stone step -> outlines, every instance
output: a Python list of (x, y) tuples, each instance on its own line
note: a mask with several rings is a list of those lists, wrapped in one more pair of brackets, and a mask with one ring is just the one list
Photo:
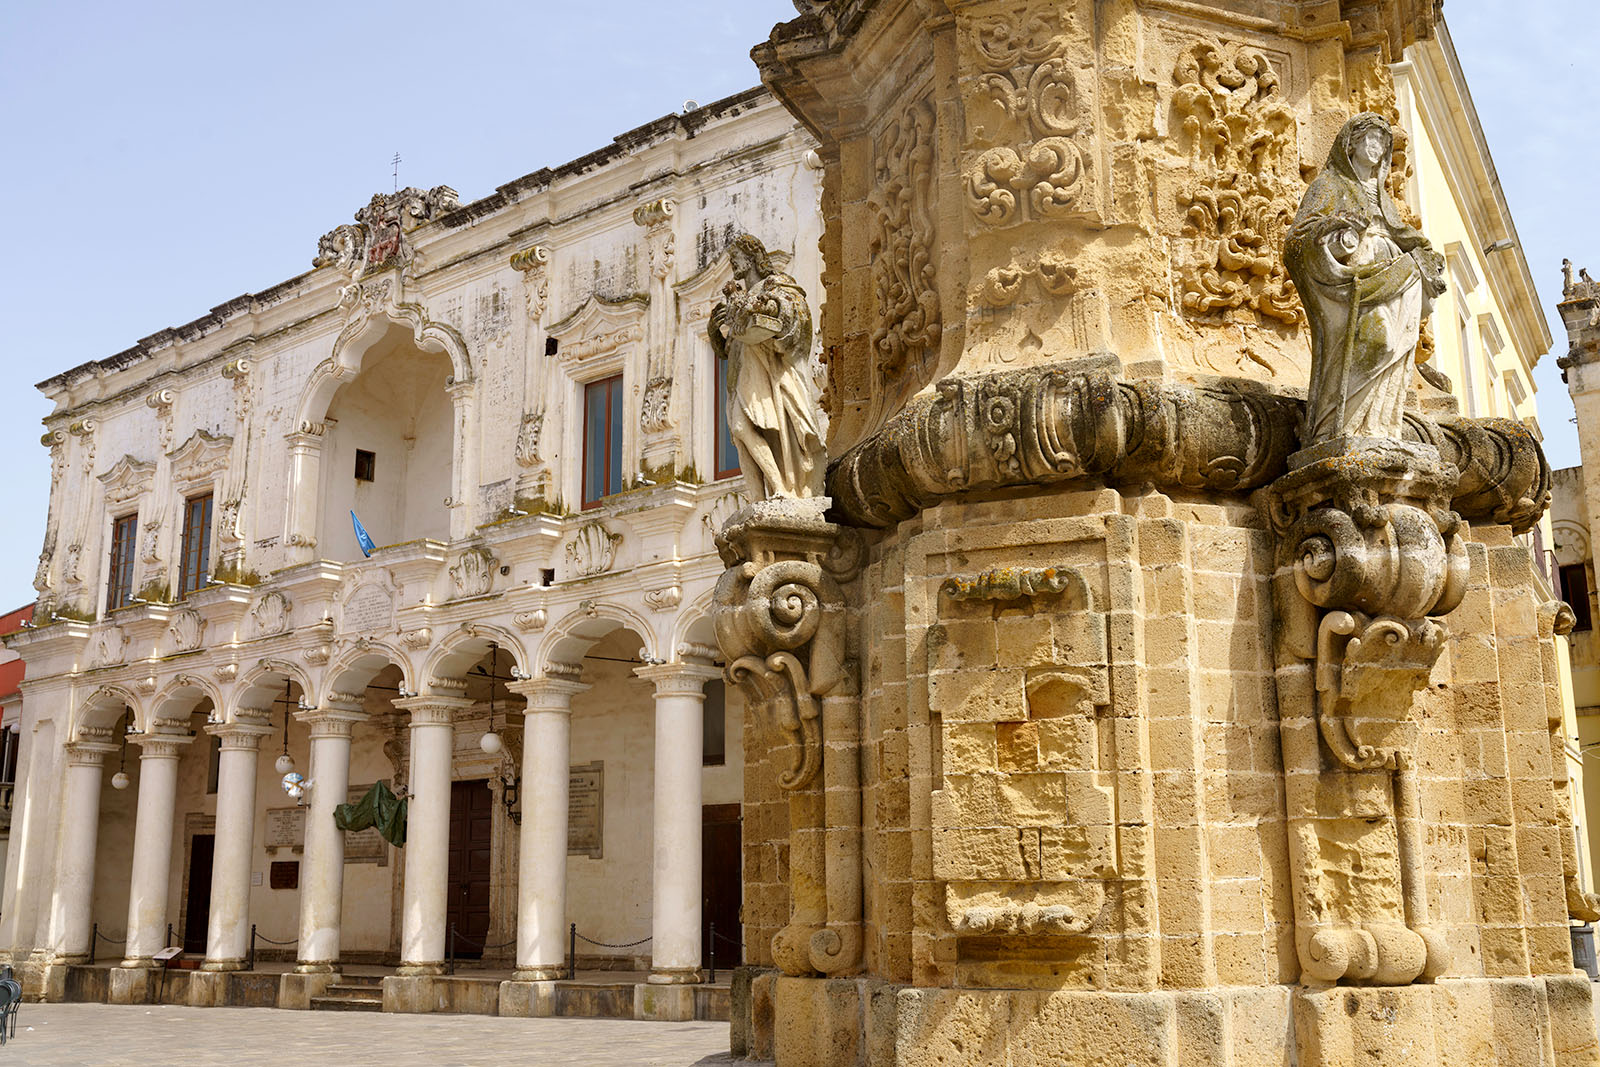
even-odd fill
[(359, 996), (321, 996), (310, 998), (311, 1010), (338, 1011), (356, 1011), (379, 1012), (383, 1011), (383, 1002), (381, 997)]

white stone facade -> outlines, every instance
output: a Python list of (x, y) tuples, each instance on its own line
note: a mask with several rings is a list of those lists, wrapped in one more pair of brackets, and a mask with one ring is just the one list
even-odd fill
[[(27, 662), (18, 809), (0, 913), (0, 950), (39, 983), (90, 954), (93, 927), (137, 970), (165, 943), (167, 923), (198, 952), (197, 912), (204, 907), (206, 969), (246, 967), (253, 923), (314, 975), (350, 960), (398, 962), (402, 975), (439, 972), (451, 925), (472, 927), (522, 978), (550, 978), (565, 959), (568, 922), (599, 941), (644, 945), (586, 953), (651, 963), (654, 982), (693, 981), (701, 968), (701, 806), (737, 804), (742, 796), (741, 702), (727, 696), (725, 763), (702, 766), (702, 701), (717, 672), (708, 604), (721, 567), (711, 534), (739, 502), (739, 478), (715, 479), (716, 375), (705, 324), (730, 275), (726, 246), (740, 232), (756, 235), (810, 294), (820, 293), (818, 177), (810, 138), (763, 89), (639, 128), (583, 160), (531, 174), (463, 206), (448, 188), (383, 195), (321, 241), (314, 270), (40, 384), (57, 406), (47, 421), (53, 493), (38, 574), (39, 626), (14, 640)], [(347, 856), (352, 838), (331, 829), (331, 808), (379, 779), (410, 788), (408, 847)], [(620, 489), (584, 508), (584, 386), (621, 375)], [(488, 901), (455, 901), (460, 826), (461, 781), (489, 787)], [(568, 853), (569, 770), (598, 778), (600, 843)], [(310, 782), (302, 844), (281, 844), (293, 807), (273, 762), (285, 746)], [(184, 563), (186, 501), (212, 495), (206, 574)], [(137, 532), (124, 594), (112, 588), (114, 526), (132, 515)], [(364, 560), (348, 515), (355, 511), (379, 547)], [(274, 888), (276, 863), (297, 862), (298, 890)], [(490, 729), (505, 739), (494, 754), (479, 744)]]

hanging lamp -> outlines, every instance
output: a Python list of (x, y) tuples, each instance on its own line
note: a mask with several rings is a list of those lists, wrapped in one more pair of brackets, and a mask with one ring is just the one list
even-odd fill
[(128, 735), (132, 730), (125, 711), (123, 723), (123, 728), (118, 770), (111, 778), (111, 786), (117, 790), (125, 790), (131, 782), (125, 770), (127, 739)]
[(283, 776), (292, 773), (296, 770), (296, 763), (288, 749), (289, 711), (292, 681), (285, 681), (283, 746), (282, 752), (275, 762), (276, 771)]
[(495, 716), (494, 689), (497, 678), (497, 655), (498, 647), (496, 643), (489, 642), (490, 662), (488, 674), (489, 680), (489, 729), (480, 737), (480, 748), (485, 753), (491, 755), (501, 752), (504, 746), (503, 738), (495, 731)]

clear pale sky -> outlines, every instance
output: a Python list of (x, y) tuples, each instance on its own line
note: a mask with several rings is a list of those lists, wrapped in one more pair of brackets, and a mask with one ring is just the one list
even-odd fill
[[(13, 3), (0, 5), (0, 197), (7, 211), (7, 246), (0, 272), (0, 436), (8, 493), (0, 520), (0, 611), (28, 601), (45, 522), (49, 455), (37, 442), (49, 404), (32, 385), (61, 370), (115, 353), (162, 328), (189, 322), (230, 298), (271, 286), (308, 268), (319, 237), (392, 182), (390, 160), (399, 151), (401, 185), (450, 185), (469, 201), (522, 174), (577, 157), (691, 99), (704, 103), (758, 84), (747, 50), (795, 12), (788, 0), (618, 0), (586, 5), (547, 0), (439, 5), (400, 0), (380, 5), (288, 0), (267, 7), (208, 3)], [(1554, 363), (1566, 341), (1556, 313), (1562, 257), (1600, 270), (1600, 140), (1594, 136), (1600, 9), (1592, 0), (1448, 0), (1446, 14), (1555, 339), (1535, 374), (1546, 449), (1555, 467), (1578, 462), (1571, 407)]]

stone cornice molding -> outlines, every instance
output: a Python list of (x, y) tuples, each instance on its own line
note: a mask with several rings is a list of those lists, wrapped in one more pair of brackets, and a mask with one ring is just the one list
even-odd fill
[[(916, 398), (878, 432), (844, 454), (827, 472), (832, 520), (859, 527), (887, 528), (959, 493), (1094, 479), (1112, 486), (1152, 485), (1160, 489), (1247, 494), (1278, 479), (1297, 447), (1303, 400), (1245, 384), (1184, 385), (1147, 380), (1126, 381), (1107, 370), (1054, 365), (981, 376), (953, 376), (938, 382), (932, 393)], [(1519, 532), (1538, 520), (1549, 501), (1550, 470), (1538, 442), (1524, 424), (1508, 419), (1433, 418), (1408, 412), (1405, 427), (1406, 439), (1436, 446), (1443, 460), (1461, 473), (1451, 505), (1464, 519), (1508, 524)]]
[(656, 697), (672, 696), (691, 697), (703, 701), (705, 684), (723, 676), (720, 669), (705, 665), (682, 662), (640, 666), (632, 671), (635, 675), (654, 684)]

